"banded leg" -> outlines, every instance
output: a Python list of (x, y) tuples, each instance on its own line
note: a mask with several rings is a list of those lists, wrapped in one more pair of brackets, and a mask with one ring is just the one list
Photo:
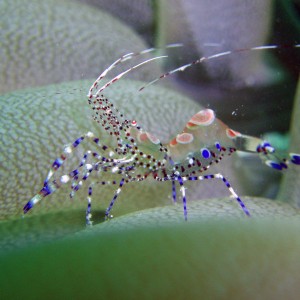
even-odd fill
[[(99, 143), (99, 139), (94, 137), (94, 135), (91, 131), (82, 136), (77, 139), (70, 145), (65, 147), (64, 152), (56, 159), (54, 161), (44, 181), (43, 188), (32, 198), (31, 198), (23, 208), (24, 215), (30, 210), (40, 201), (45, 197), (53, 193), (72, 178), (74, 185), (72, 188), (75, 192), (80, 188), (81, 184), (77, 185), (76, 186), (74, 182), (78, 179), (79, 170), (77, 169), (74, 170), (67, 175), (61, 176), (59, 180), (50, 180), (55, 174), (62, 166), (67, 159), (72, 153), (85, 139), (89, 139), (104, 151), (109, 150), (108, 147)], [(88, 169), (86, 174), (83, 176), (83, 180), (86, 180), (93, 168), (92, 164)], [(80, 163), (79, 167), (82, 167), (85, 161), (86, 157), (84, 156)], [(105, 163), (110, 160), (105, 159)]]
[(180, 190), (182, 194), (182, 200), (183, 204), (184, 216), (186, 222), (187, 220), (187, 206), (186, 202), (185, 189), (183, 182), (184, 182), (184, 178), (183, 178), (180, 176), (178, 176), (177, 179), (181, 187)]
[(185, 181), (189, 180), (193, 181), (200, 180), (200, 181), (210, 179), (218, 179), (222, 180), (230, 192), (235, 198), (238, 203), (243, 210), (246, 215), (250, 217), (250, 213), (245, 205), (241, 199), (236, 193), (228, 181), (222, 174), (218, 173), (216, 174), (207, 175), (201, 176), (195, 176), (183, 177), (182, 180)]
[(176, 203), (177, 202), (177, 198), (176, 195), (177, 197), (176, 192), (176, 184), (175, 180), (172, 180), (172, 194), (173, 202)]
[[(94, 165), (92, 164), (86, 164), (86, 161), (88, 157), (91, 152), (89, 151), (85, 153), (82, 160), (78, 167), (71, 172), (69, 173), (69, 177), (72, 178), (72, 182), (71, 187), (72, 191), (70, 193), (70, 198), (72, 198), (74, 197), (76, 192), (80, 189), (83, 183), (83, 181), (86, 181), (93, 170), (94, 169)], [(86, 169), (79, 181), (80, 168), (84, 167), (84, 165)]]
[(115, 202), (117, 198), (120, 193), (125, 181), (125, 180), (123, 177), (120, 182), (119, 187), (116, 191), (107, 209), (106, 210), (105, 215), (105, 219), (111, 218), (110, 217), (110, 212), (112, 209)]
[[(103, 171), (107, 171), (106, 168), (112, 167), (114, 164), (114, 159), (109, 159), (105, 157), (100, 155), (96, 152), (87, 151), (84, 155), (78, 167), (71, 172), (69, 174), (64, 176), (68, 176), (73, 179), (72, 180), (70, 198), (73, 198), (75, 194), (81, 187), (84, 181), (86, 181), (94, 169), (96, 172)], [(91, 154), (92, 154), (92, 159), (98, 160), (94, 163), (86, 163), (86, 161)], [(80, 172), (80, 168), (83, 168), (81, 167), (85, 167), (85, 169), (81, 178), (79, 179)]]
[[(87, 203), (88, 201), (86, 212), (86, 224), (87, 226), (91, 226), (93, 222), (91, 219), (92, 219), (91, 206), (92, 208), (92, 192), (93, 190), (92, 185), (96, 184), (107, 185), (113, 184), (114, 185), (118, 183), (114, 180), (115, 181), (108, 181), (94, 182), (89, 186), (88, 190)], [(112, 207), (113, 205), (112, 203), (110, 209), (110, 211)], [(115, 197), (114, 202), (116, 199)]]
[(185, 177), (178, 176), (172, 177), (166, 176), (168, 177), (160, 177), (156, 174), (152, 177), (157, 181), (162, 182), (171, 180), (172, 184), (172, 194), (173, 202), (175, 203), (177, 202), (176, 195), (176, 181), (178, 181), (180, 186), (180, 190), (182, 194), (182, 199), (183, 203), (184, 215), (186, 221), (187, 219), (187, 209), (186, 200), (184, 183), (182, 182), (186, 181), (184, 179)]
[(91, 209), (92, 191), (92, 187), (90, 186), (88, 190), (88, 198), (87, 196), (88, 203), (86, 211), (86, 224), (87, 226), (91, 226), (92, 225), (91, 216), (92, 218)]

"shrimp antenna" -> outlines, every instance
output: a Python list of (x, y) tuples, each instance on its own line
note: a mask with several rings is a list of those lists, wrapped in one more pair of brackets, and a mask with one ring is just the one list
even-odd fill
[(172, 48), (176, 48), (181, 47), (184, 45), (180, 43), (176, 43), (172, 44), (168, 44), (163, 48), (149, 48), (139, 52), (134, 52), (128, 53), (122, 56), (113, 63), (99, 75), (99, 76), (95, 81), (89, 90), (87, 97), (90, 98), (96, 97), (107, 87), (119, 79), (127, 73), (138, 67), (151, 61), (157, 59), (162, 58), (167, 56), (161, 56), (150, 59), (138, 65), (131, 68), (117, 76), (112, 80), (108, 83), (104, 85), (99, 89), (99, 82), (103, 80), (109, 72), (120, 64), (124, 62), (132, 59), (136, 57), (156, 51)]
[(188, 68), (198, 64), (200, 64), (206, 61), (221, 57), (227, 56), (241, 52), (245, 52), (255, 50), (261, 50), (274, 49), (295, 48), (300, 48), (300, 44), (295, 44), (297, 45), (289, 46), (284, 46), (272, 45), (260, 46), (248, 48), (243, 48), (227, 51), (221, 52), (208, 56), (204, 56), (190, 63), (181, 66), (177, 68), (167, 72), (161, 75), (155, 79), (140, 88), (139, 91), (143, 90), (147, 87), (155, 83), (160, 80), (180, 71), (184, 71)]

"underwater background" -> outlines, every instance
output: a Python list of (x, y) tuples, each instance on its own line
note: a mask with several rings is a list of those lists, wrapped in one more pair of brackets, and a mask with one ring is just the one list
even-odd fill
[[(290, 0), (241, 1), (145, 0), (135, 1), (113, 0), (28, 0), (0, 0), (0, 83), (0, 128), (1, 136), (0, 169), (0, 299), (81, 298), (146, 299), (299, 299), (300, 265), (298, 255), (300, 249), (299, 228), (300, 182), (299, 167), (293, 166), (282, 173), (268, 168), (255, 156), (231, 156), (212, 168), (212, 173), (219, 172), (226, 177), (251, 211), (252, 219), (246, 219), (242, 211), (229, 195), (228, 189), (217, 181), (187, 183), (188, 222), (184, 221), (181, 203), (173, 205), (171, 182), (161, 183), (149, 180), (126, 185), (113, 210), (114, 218), (104, 223), (104, 213), (115, 191), (115, 186), (97, 186), (93, 192), (93, 228), (85, 228), (86, 190), (79, 190), (74, 199), (69, 198), (70, 189), (66, 186), (44, 200), (23, 218), (22, 208), (40, 189), (52, 163), (65, 146), (87, 131), (98, 133), (108, 145), (110, 139), (92, 118), (86, 96), (90, 86), (103, 70), (123, 54), (153, 47), (161, 48), (156, 52), (169, 57), (132, 72), (104, 93), (129, 118), (135, 118), (147, 130), (166, 142), (182, 130), (188, 119), (203, 107), (210, 107), (222, 121), (238, 131), (270, 140), (281, 151), (300, 153), (300, 89), (297, 85), (300, 65), (300, 50), (289, 46), (300, 44), (299, 2)], [(215, 59), (168, 77), (138, 93), (139, 88), (167, 71), (202, 57), (225, 51), (269, 44), (286, 46), (275, 50), (249, 51)], [(140, 62), (138, 57), (133, 63), (120, 67), (113, 76)], [(85, 149), (81, 149), (69, 162), (80, 161)], [(164, 49), (166, 44), (183, 43), (183, 48)], [(108, 174), (103, 180), (114, 178)]]

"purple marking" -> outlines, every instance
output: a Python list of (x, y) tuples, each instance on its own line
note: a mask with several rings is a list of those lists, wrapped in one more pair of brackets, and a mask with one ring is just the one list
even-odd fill
[(62, 165), (63, 161), (61, 158), (58, 158), (53, 162), (52, 167), (55, 171), (56, 170)]
[(78, 191), (80, 186), (79, 185), (75, 185), (77, 186), (73, 187), (73, 189), (75, 192)]
[(33, 204), (30, 200), (23, 208), (23, 211), (25, 215), (33, 206)]
[(292, 155), (291, 156), (291, 162), (294, 164), (300, 165), (300, 155), (294, 154)]
[(43, 196), (44, 197), (52, 193), (53, 192), (53, 188), (52, 190), (51, 188), (47, 183), (41, 190), (40, 192)]
[(221, 146), (219, 142), (216, 142), (215, 145), (216, 149), (220, 151), (221, 151)]
[(93, 157), (95, 157), (100, 158), (101, 156), (96, 152), (94, 152), (92, 153)]
[(99, 138), (94, 138), (94, 141), (97, 145), (99, 142)]
[(237, 200), (239, 204), (242, 208), (245, 214), (250, 217), (251, 216), (249, 211), (248, 210), (245, 205), (239, 197), (236, 197), (236, 201)]
[(278, 170), (282, 170), (283, 167), (282, 167), (281, 163), (277, 163), (272, 161), (272, 162), (269, 163), (269, 165), (273, 168)]
[[(106, 208), (105, 216), (108, 217), (111, 210), (118, 196), (118, 193), (116, 192), (107, 209)], [(123, 185), (125, 180), (123, 177), (120, 182), (119, 186), (121, 189)]]
[(73, 178), (74, 177), (79, 174), (79, 171), (77, 169), (73, 170), (73, 171), (69, 173), (69, 176)]
[(82, 137), (78, 138), (75, 142), (74, 140), (74, 143), (72, 144), (75, 149), (84, 139), (84, 137)]
[(176, 197), (176, 183), (173, 179), (172, 181), (172, 194), (173, 202), (176, 203), (177, 202)]
[(272, 147), (270, 143), (268, 142), (264, 142), (262, 146), (264, 148), (268, 147)]
[[(125, 167), (125, 171), (130, 171), (135, 169), (135, 167), (133, 166), (127, 166), (129, 167)], [(120, 169), (121, 169), (121, 168), (120, 167)], [(123, 169), (123, 168), (122, 167), (122, 169)]]
[(83, 157), (79, 166), (79, 168), (83, 166), (85, 161), (86, 161), (86, 160), (88, 156), (88, 155), (86, 152)]
[[(222, 180), (229, 189), (231, 186), (229, 182), (227, 181), (225, 177), (222, 177)], [(209, 178), (214, 178), (213, 174), (212, 177)]]

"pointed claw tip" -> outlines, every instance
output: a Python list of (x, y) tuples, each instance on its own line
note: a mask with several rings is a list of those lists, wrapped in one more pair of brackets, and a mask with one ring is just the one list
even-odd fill
[(23, 213), (26, 214), (33, 206), (33, 204), (31, 200), (23, 207)]
[(291, 161), (293, 164), (300, 165), (300, 154), (292, 153), (290, 153)]

